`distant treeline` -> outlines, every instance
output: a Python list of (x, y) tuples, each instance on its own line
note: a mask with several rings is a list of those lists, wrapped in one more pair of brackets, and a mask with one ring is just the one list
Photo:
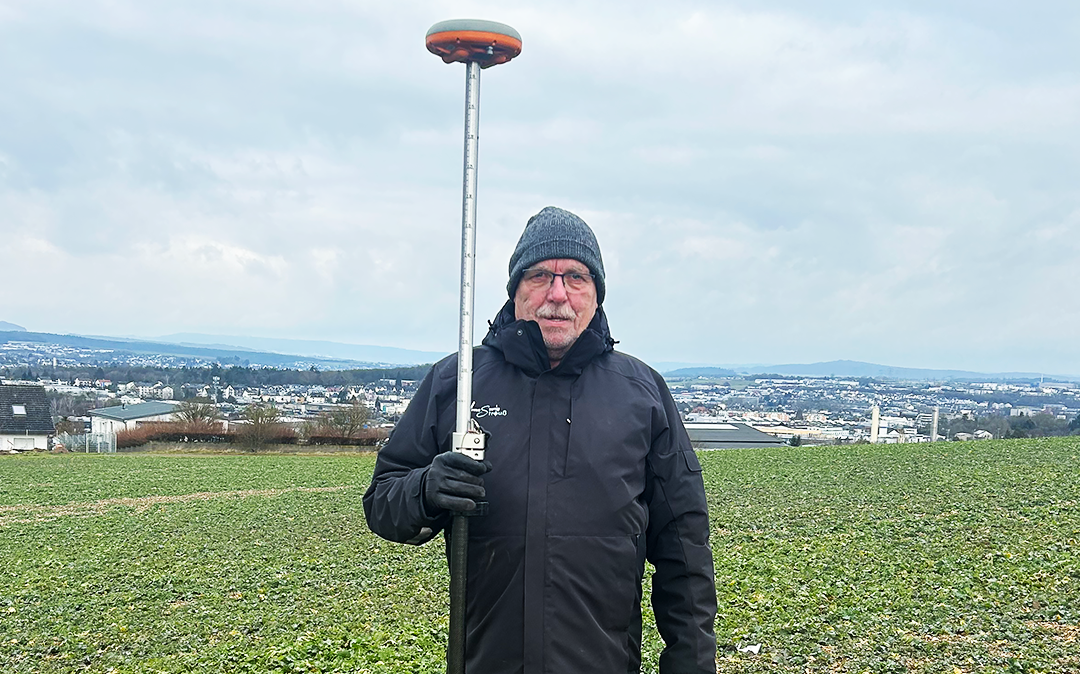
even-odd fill
[(219, 377), (219, 387), (228, 385), (257, 387), (278, 385), (341, 386), (372, 384), (382, 379), (419, 380), (425, 376), (431, 365), (391, 368), (380, 368), (345, 370), (302, 370), (244, 367), (238, 366), (224, 367), (214, 366), (202, 368), (175, 368), (140, 366), (96, 366), (20, 368), (0, 368), (0, 378), (35, 381), (40, 378), (71, 381), (75, 379), (108, 380), (116, 384), (131, 382), (161, 382), (175, 388), (185, 384), (206, 385), (213, 383), (213, 377)]
[[(1076, 435), (1080, 435), (1080, 414), (1070, 420), (1058, 418), (1054, 415), (1042, 413), (1018, 416), (989, 416), (973, 418), (941, 419), (938, 433), (951, 440), (957, 433), (973, 433), (977, 430), (984, 430), (993, 434), (995, 438), (1031, 438)], [(928, 433), (929, 426), (922, 429)]]

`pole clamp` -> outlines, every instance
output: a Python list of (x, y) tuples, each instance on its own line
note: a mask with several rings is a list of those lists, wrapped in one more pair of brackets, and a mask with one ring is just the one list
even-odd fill
[(454, 432), (452, 438), (452, 445), (453, 451), (463, 454), (477, 461), (483, 461), (485, 456), (485, 452), (487, 433), (478, 425), (474, 419), (469, 419), (469, 431), (462, 433), (458, 432)]

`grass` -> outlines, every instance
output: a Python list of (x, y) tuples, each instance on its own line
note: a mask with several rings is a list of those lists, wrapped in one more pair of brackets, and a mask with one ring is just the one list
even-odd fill
[[(419, 548), (386, 543), (367, 532), (360, 501), (374, 462), (371, 454), (263, 456), (124, 454), (0, 457), (0, 672), (444, 672), (447, 573), (439, 541)], [(1080, 672), (1080, 438), (921, 445), (738, 450), (701, 454), (711, 508), (718, 597), (719, 672)], [(655, 634), (646, 634), (644, 671), (653, 671), (661, 644)], [(737, 648), (761, 643), (760, 653), (739, 652)]]
[[(1059, 439), (802, 449), (759, 454), (713, 453), (705, 461), (714, 535), (714, 553), (721, 610), (717, 636), (727, 647), (721, 653), (721, 671), (1019, 672), (1080, 672), (1080, 482), (1080, 438)], [(764, 644), (761, 656), (747, 657), (734, 650), (734, 645)]]

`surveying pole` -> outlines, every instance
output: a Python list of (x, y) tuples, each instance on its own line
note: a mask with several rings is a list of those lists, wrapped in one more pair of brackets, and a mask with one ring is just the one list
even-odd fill
[[(466, 63), (464, 160), (459, 339), (457, 380), (456, 423), (451, 449), (480, 461), (484, 458), (485, 434), (471, 418), (472, 398), (472, 358), (474, 295), (476, 203), (480, 70), (510, 61), (521, 52), (521, 37), (512, 27), (496, 22), (466, 19), (439, 22), (429, 29), (426, 36), (426, 49), (442, 58), (445, 63)], [(465, 619), (468, 531), (468, 514), (455, 513), (452, 520), (450, 552), (450, 617), (447, 662), (447, 674), (465, 674)], [(473, 514), (482, 514), (483, 508), (478, 508)]]

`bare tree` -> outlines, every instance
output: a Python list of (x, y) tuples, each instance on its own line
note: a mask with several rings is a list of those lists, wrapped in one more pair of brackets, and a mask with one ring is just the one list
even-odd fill
[(61, 434), (75, 435), (83, 433), (83, 423), (77, 423), (65, 418), (55, 422), (55, 430), (58, 435)]
[(346, 438), (354, 438), (369, 420), (369, 409), (363, 404), (357, 401), (349, 405), (338, 407), (319, 416), (319, 425), (323, 431), (336, 436)]
[(50, 391), (46, 393), (50, 403), (51, 412), (54, 417), (85, 416), (89, 410), (96, 407), (95, 401), (91, 396), (84, 394), (55, 393)]
[(272, 405), (253, 404), (244, 409), (240, 416), (246, 423), (239, 427), (238, 433), (240, 444), (250, 451), (258, 451), (273, 442), (281, 442), (287, 437), (296, 438), (291, 430), (284, 427), (279, 421), (279, 410)]
[(219, 410), (212, 404), (208, 402), (188, 401), (184, 401), (176, 408), (175, 415), (177, 420), (197, 426), (210, 426), (215, 425), (220, 418)]

